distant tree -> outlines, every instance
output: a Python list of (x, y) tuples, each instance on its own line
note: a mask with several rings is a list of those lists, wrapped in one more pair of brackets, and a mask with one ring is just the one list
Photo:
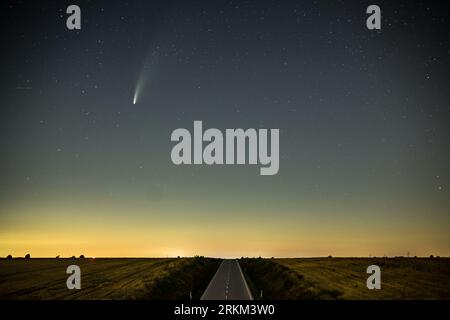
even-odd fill
[(59, 259), (60, 258), (59, 254), (57, 257), (56, 255), (56, 259)]
[(177, 259), (180, 259), (180, 256), (177, 256)]
[(76, 257), (74, 256), (70, 257), (73, 259), (76, 259)]
[(8, 259), (13, 259), (12, 255), (8, 255), (7, 258)]
[(30, 259), (31, 258), (30, 254), (26, 254), (25, 257), (25, 259)]
[(433, 259), (435, 257), (432, 255), (430, 255), (430, 258)]
[(86, 257), (84, 255), (79, 255), (81, 256), (78, 258), (83, 259)]
[(332, 258), (331, 254), (330, 256), (329, 254), (328, 258)]

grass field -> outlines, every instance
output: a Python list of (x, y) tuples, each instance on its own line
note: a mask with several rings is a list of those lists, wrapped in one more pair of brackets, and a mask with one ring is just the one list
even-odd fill
[[(218, 267), (220, 260), (204, 258), (130, 259), (86, 259), (0, 259), (0, 299), (188, 299), (191, 291), (194, 299), (200, 297)], [(81, 290), (68, 290), (66, 286), (67, 275), (66, 270), (68, 266), (74, 264), (81, 268)]]
[[(450, 259), (446, 258), (433, 259), (423, 258), (304, 258), (302, 259), (243, 259), (243, 263), (247, 277), (255, 297), (258, 297), (263, 289), (263, 299), (450, 299)], [(366, 270), (368, 266), (375, 264), (381, 268), (381, 290), (368, 290), (366, 286), (367, 277)]]
[[(126, 259), (118, 259), (0, 259), (0, 299), (188, 299), (192, 291), (192, 299), (199, 299), (220, 264), (221, 259), (197, 258)], [(264, 299), (450, 299), (450, 259), (446, 258), (433, 259), (423, 258), (310, 258), (288, 259), (260, 259), (241, 259), (240, 262), (254, 297), (259, 298), (262, 289)], [(72, 263), (81, 267), (81, 290), (68, 290), (66, 286), (67, 275), (66, 270)], [(366, 286), (367, 277), (366, 270), (372, 263), (381, 267), (381, 290), (368, 290)]]

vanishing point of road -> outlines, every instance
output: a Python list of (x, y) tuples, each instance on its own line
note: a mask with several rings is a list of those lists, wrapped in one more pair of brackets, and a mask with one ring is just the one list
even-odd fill
[(202, 296), (200, 300), (253, 300), (253, 299), (245, 279), (238, 261), (234, 259), (230, 260), (223, 260), (217, 271)]

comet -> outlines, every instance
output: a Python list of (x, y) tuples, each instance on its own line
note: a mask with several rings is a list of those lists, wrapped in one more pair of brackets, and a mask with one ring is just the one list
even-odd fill
[(136, 105), (141, 99), (142, 92), (144, 88), (151, 84), (155, 76), (158, 65), (157, 63), (158, 57), (158, 50), (154, 49), (147, 56), (140, 71), (136, 84), (133, 97), (133, 105)]
[(140, 87), (137, 87), (134, 93), (133, 101), (133, 105), (135, 105), (137, 103), (139, 91), (138, 88)]
[(133, 99), (133, 105), (136, 105), (137, 103), (140, 99), (141, 92), (143, 87), (143, 85), (146, 81), (146, 74), (142, 71), (141, 71), (138, 79), (136, 85), (134, 92)]

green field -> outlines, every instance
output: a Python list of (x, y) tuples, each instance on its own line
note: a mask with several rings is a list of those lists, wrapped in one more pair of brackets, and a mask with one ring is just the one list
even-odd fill
[[(208, 284), (221, 261), (217, 259), (198, 258), (136, 259), (94, 259), (87, 258), (83, 259), (0, 259), (0, 299), (189, 299), (191, 291), (194, 299), (199, 298)], [(66, 286), (67, 275), (66, 270), (68, 266), (73, 264), (81, 267), (81, 290), (68, 290)]]
[[(242, 259), (248, 282), (252, 289), (254, 297), (259, 297), (262, 289), (264, 299), (450, 299), (450, 259), (446, 258), (431, 259), (427, 258), (301, 258), (297, 259)], [(366, 270), (368, 266), (373, 264), (381, 267), (381, 290), (369, 290), (366, 286), (367, 277)]]

